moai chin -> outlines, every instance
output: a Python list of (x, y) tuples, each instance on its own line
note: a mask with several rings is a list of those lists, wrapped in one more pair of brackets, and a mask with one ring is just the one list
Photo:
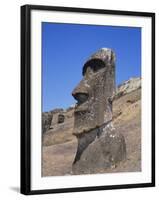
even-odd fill
[[(90, 57), (86, 62), (83, 67), (83, 78), (77, 86), (72, 93), (73, 97), (77, 100), (74, 113), (74, 129), (73, 134), (77, 137), (78, 141), (78, 146), (77, 151), (73, 165), (73, 173), (77, 174), (81, 172), (86, 173), (84, 171), (93, 172), (94, 168), (92, 170), (93, 163), (83, 162), (82, 158), (83, 154), (87, 154), (85, 151), (89, 151), (89, 156), (85, 155), (85, 160), (92, 160), (91, 156), (90, 148), (90, 144), (91, 144), (104, 136), (104, 140), (106, 140), (107, 146), (107, 151), (112, 148), (111, 144), (115, 145), (115, 141), (113, 144), (112, 138), (118, 138), (117, 145), (121, 147), (117, 150), (122, 149), (122, 155), (118, 156), (117, 160), (122, 160), (126, 152), (125, 141), (122, 135), (119, 135), (115, 133), (112, 123), (112, 97), (115, 92), (115, 56), (114, 52), (110, 49), (102, 48)], [(109, 160), (108, 163), (103, 165), (110, 167), (111, 165)], [(119, 137), (123, 144), (120, 144)], [(113, 163), (115, 158), (110, 158), (113, 159)], [(102, 167), (102, 164), (99, 165)]]

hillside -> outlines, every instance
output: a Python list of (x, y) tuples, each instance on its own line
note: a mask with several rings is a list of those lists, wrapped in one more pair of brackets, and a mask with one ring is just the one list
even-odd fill
[[(127, 153), (127, 157), (125, 161), (114, 167), (114, 168), (102, 171), (99, 171), (99, 173), (110, 172), (124, 172), (141, 171), (141, 78), (132, 78), (118, 86), (114, 99), (113, 104), (113, 120), (116, 131), (121, 132), (124, 136), (126, 141)], [(43, 114), (43, 132), (42, 139), (43, 143), (42, 174), (43, 176), (66, 175), (71, 174), (72, 163), (74, 159), (76, 152), (77, 146), (77, 142), (76, 137), (72, 135), (74, 120), (74, 108), (73, 106), (65, 110), (61, 109), (57, 109)]]

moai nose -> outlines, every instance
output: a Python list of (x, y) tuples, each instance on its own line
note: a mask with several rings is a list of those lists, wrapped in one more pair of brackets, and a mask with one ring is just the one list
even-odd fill
[(77, 100), (78, 104), (84, 103), (86, 100), (87, 102), (87, 100), (89, 96), (88, 91), (87, 91), (85, 86), (84, 85), (83, 80), (82, 80), (77, 87), (73, 90), (72, 95), (76, 100)]
[(83, 102), (87, 101), (88, 97), (88, 94), (84, 93), (74, 93), (72, 94), (74, 98), (78, 101), (78, 104), (85, 103)]

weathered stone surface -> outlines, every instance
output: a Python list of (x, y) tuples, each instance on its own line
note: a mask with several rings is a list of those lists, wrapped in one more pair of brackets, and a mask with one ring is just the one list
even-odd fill
[(42, 114), (42, 133), (44, 133), (49, 130), (51, 124), (52, 118), (52, 113), (50, 112), (45, 112), (43, 113)]
[(81, 81), (73, 91), (72, 93), (73, 97), (78, 101), (75, 107), (75, 112), (74, 135), (79, 135), (87, 132), (97, 127), (98, 127), (112, 119), (112, 104), (110, 101), (110, 97), (114, 94), (115, 90), (115, 79), (114, 81), (115, 73), (115, 56), (112, 50), (104, 48), (102, 48), (94, 54), (88, 59), (84, 65), (83, 69), (83, 73), (84, 77)]
[[(72, 108), (65, 110), (59, 110), (58, 112), (54, 113), (48, 130), (43, 134), (43, 139), (42, 139), (44, 147), (45, 146), (47, 146), (55, 144), (64, 142), (69, 141), (74, 137), (72, 134), (73, 130), (74, 118), (74, 109)], [(62, 115), (62, 120), (61, 118)]]
[[(72, 113), (74, 113), (74, 111), (75, 105), (72, 105), (65, 111), (62, 109), (61, 108), (55, 109), (49, 112), (43, 112), (42, 115), (42, 132), (45, 133), (51, 128), (55, 129), (56, 126), (58, 130), (59, 125), (58, 122), (58, 118), (56, 118), (56, 114), (57, 114), (57, 116), (61, 113), (65, 113), (65, 121), (67, 125), (67, 120), (70, 118), (74, 118), (74, 116)], [(141, 78), (139, 77), (135, 78), (132, 78), (127, 81), (126, 81), (119, 85), (116, 89), (116, 91), (114, 95), (115, 98), (113, 99), (115, 100), (123, 96), (136, 90), (141, 88)], [(117, 113), (115, 112), (117, 111), (113, 112), (113, 115), (115, 118), (121, 114), (121, 112), (119, 109)], [(132, 96), (130, 102), (134, 101)], [(53, 122), (53, 115), (55, 120), (54, 123)], [(70, 115), (70, 111), (72, 111), (71, 113), (71, 114)], [(141, 97), (139, 95), (139, 97), (137, 99)], [(134, 98), (136, 99), (135, 95)], [(69, 125), (72, 126), (72, 124)]]
[(59, 108), (55, 109), (51, 111), (47, 112), (43, 112), (42, 115), (42, 132), (43, 134), (47, 132), (49, 130), (54, 116), (56, 116), (57, 113), (60, 113), (64, 110), (62, 109), (57, 109)]
[(77, 103), (74, 110), (74, 129), (73, 134), (77, 137), (78, 141), (78, 145), (76, 154), (75, 159), (73, 163), (72, 171), (74, 174), (87, 173), (95, 173), (97, 169), (104, 169), (110, 167), (120, 161), (124, 159), (126, 155), (126, 146), (124, 138), (121, 133), (120, 135), (115, 133), (112, 122), (112, 103), (113, 97), (115, 93), (115, 56), (114, 52), (110, 49), (102, 48), (94, 54), (88, 59), (84, 65), (83, 70), (83, 78), (76, 88), (72, 92), (73, 97), (77, 100)]
[(74, 163), (72, 168), (73, 174), (85, 174), (98, 173), (103, 171), (108, 168), (115, 167), (118, 162), (123, 161), (126, 157), (126, 147), (125, 140), (122, 134), (117, 133), (115, 130), (111, 130), (111, 131), (107, 129), (103, 132), (101, 137), (96, 137), (94, 141), (85, 149), (78, 160)]
[(88, 146), (88, 145), (94, 141), (97, 136), (98, 132), (98, 129), (94, 129), (84, 134), (78, 135), (77, 134), (78, 143), (76, 155), (74, 162), (75, 163), (79, 160), (83, 152)]

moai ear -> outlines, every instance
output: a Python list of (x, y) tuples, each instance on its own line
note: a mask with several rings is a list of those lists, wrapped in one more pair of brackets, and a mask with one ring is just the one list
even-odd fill
[(112, 96), (108, 97), (108, 101), (112, 103), (113, 103), (114, 99), (115, 101), (116, 95), (116, 91), (113, 91), (113, 92)]
[(109, 107), (112, 113), (112, 106), (113, 100), (112, 96), (110, 97), (107, 98), (107, 99)]
[(107, 99), (110, 104), (112, 104), (113, 99), (112, 95), (111, 97), (108, 97)]
[(112, 51), (111, 58), (111, 63), (114, 64), (116, 59), (115, 53), (113, 52)]

